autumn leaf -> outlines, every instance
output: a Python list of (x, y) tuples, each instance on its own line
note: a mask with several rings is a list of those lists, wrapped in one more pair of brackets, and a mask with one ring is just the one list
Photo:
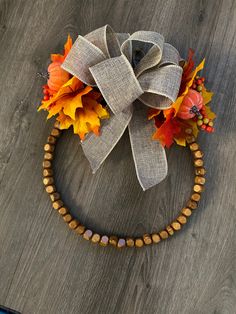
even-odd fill
[(180, 124), (179, 126), (178, 119), (174, 117), (174, 110), (165, 110), (165, 121), (160, 127), (156, 129), (156, 131), (153, 135), (153, 139), (159, 140), (163, 146), (169, 147), (173, 144), (175, 136), (179, 134), (181, 131)]
[(203, 87), (202, 91), (202, 95), (204, 100), (204, 104), (207, 104), (212, 100), (213, 94), (214, 96), (213, 92), (207, 91), (205, 87)]

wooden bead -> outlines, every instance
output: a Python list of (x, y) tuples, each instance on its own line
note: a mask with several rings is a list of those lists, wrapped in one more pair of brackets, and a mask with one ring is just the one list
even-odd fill
[(197, 202), (190, 200), (189, 200), (187, 204), (187, 208), (188, 207), (191, 209), (196, 209), (198, 205)]
[(199, 150), (198, 150), (194, 152), (193, 153), (194, 158), (198, 159), (203, 157), (203, 153)]
[(117, 248), (122, 248), (126, 246), (126, 242), (125, 239), (121, 238), (120, 237), (117, 244)]
[(53, 154), (48, 152), (47, 151), (44, 155), (44, 159), (47, 160), (51, 161), (52, 159), (53, 161)]
[(186, 224), (187, 220), (186, 216), (182, 215), (180, 215), (177, 219), (177, 221), (181, 224)]
[(104, 235), (103, 235), (100, 240), (99, 244), (102, 246), (107, 246), (109, 244), (109, 240), (108, 236)]
[(109, 239), (109, 243), (114, 246), (117, 246), (118, 241), (118, 237), (116, 236), (110, 236)]
[(66, 207), (61, 207), (58, 211), (60, 215), (64, 216), (64, 215), (68, 213), (68, 211)]
[(197, 151), (199, 149), (199, 145), (195, 142), (189, 145), (191, 151)]
[(186, 139), (187, 143), (191, 144), (192, 143), (196, 141), (194, 140), (196, 140), (194, 136), (190, 135), (186, 137)]
[(52, 204), (53, 208), (57, 210), (58, 210), (63, 206), (63, 202), (60, 200), (56, 200), (58, 201), (54, 201)]
[(69, 223), (69, 227), (74, 230), (75, 229), (76, 229), (78, 225), (78, 221), (74, 219)]
[(197, 159), (195, 160), (194, 161), (194, 166), (196, 167), (200, 167), (204, 165), (202, 164), (204, 164), (202, 159)]
[(152, 239), (150, 235), (148, 234), (144, 234), (143, 236), (143, 240), (146, 245), (148, 245), (152, 244)]
[(78, 225), (78, 226), (75, 230), (76, 233), (80, 235), (82, 235), (83, 234), (85, 230), (85, 226), (82, 225)]
[(172, 227), (168, 225), (166, 228), (166, 230), (171, 237), (174, 233), (174, 231)]
[(204, 177), (196, 176), (195, 179), (195, 183), (197, 184), (204, 185), (206, 180), (205, 179)]
[(48, 143), (44, 145), (44, 151), (47, 152), (53, 152), (55, 148), (55, 146), (51, 144), (48, 144)]
[(193, 188), (194, 192), (198, 193), (202, 193), (203, 191), (203, 186), (198, 184), (195, 184)]
[(139, 248), (141, 248), (144, 244), (143, 240), (141, 238), (137, 238), (136, 240), (135, 238), (135, 246)]
[(87, 229), (83, 234), (83, 238), (86, 240), (90, 240), (93, 234), (93, 232), (91, 230)]
[(60, 135), (61, 131), (59, 129), (55, 128), (53, 128), (51, 132), (51, 136), (58, 138)]
[(181, 224), (177, 221), (173, 221), (175, 222), (171, 223), (171, 225), (175, 231), (177, 231), (181, 229)]
[(55, 121), (54, 126), (54, 128), (59, 129), (60, 129), (60, 122), (59, 121)]
[(44, 160), (43, 163), (43, 168), (46, 168), (47, 169), (52, 167), (52, 165), (51, 161), (47, 160)]
[(43, 176), (46, 177), (54, 175), (53, 174), (53, 170), (51, 169), (43, 169)]
[(74, 218), (69, 214), (67, 214), (63, 216), (64, 221), (67, 223), (68, 223)]
[(191, 200), (198, 202), (199, 201), (201, 197), (200, 194), (196, 193), (193, 193), (191, 197)]
[(205, 168), (201, 167), (199, 168), (195, 168), (195, 174), (198, 175), (202, 176), (205, 175), (206, 171)]
[(154, 233), (151, 235), (153, 243), (159, 243), (161, 240), (160, 236), (158, 235), (160, 234)]
[(99, 234), (95, 233), (95, 235), (94, 233), (91, 239), (92, 242), (95, 243), (99, 243), (101, 236)]
[(185, 133), (189, 135), (191, 135), (193, 132), (192, 128), (187, 128), (186, 130), (185, 128)]
[(163, 238), (163, 240), (168, 238), (169, 236), (167, 231), (165, 230), (164, 230), (159, 233), (159, 234), (161, 238), (162, 240)]
[(57, 139), (53, 136), (51, 135), (47, 138), (47, 142), (50, 144), (55, 144)]
[(135, 243), (133, 239), (132, 238), (128, 238), (127, 237), (126, 242), (127, 247), (134, 247)]
[(50, 194), (50, 198), (52, 202), (54, 202), (60, 199), (60, 194), (56, 192), (57, 193)]
[(45, 189), (48, 194), (54, 193), (56, 190), (55, 186), (53, 185), (48, 185), (48, 187), (47, 185)]
[(190, 209), (186, 207), (181, 210), (182, 214), (186, 216), (187, 217), (189, 217), (192, 213), (191, 209)]
[(46, 186), (51, 185), (55, 182), (54, 181), (53, 177), (44, 177), (43, 180), (43, 184)]

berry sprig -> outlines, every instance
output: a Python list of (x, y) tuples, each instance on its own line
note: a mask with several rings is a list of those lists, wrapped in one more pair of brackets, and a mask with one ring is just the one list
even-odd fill
[[(205, 131), (210, 133), (214, 132), (214, 124), (212, 120), (208, 118), (206, 111), (206, 106), (204, 105), (196, 114), (196, 116), (192, 119), (197, 122), (198, 127)], [(192, 89), (193, 89), (202, 94), (202, 91), (205, 86), (204, 85), (205, 79), (204, 77), (196, 76), (192, 85)]]
[(192, 86), (192, 90), (193, 89), (199, 92), (200, 93), (201, 93), (204, 86), (205, 78), (203, 77), (196, 76), (196, 77), (193, 82)]
[(197, 125), (203, 130), (210, 133), (214, 132), (214, 124), (212, 120), (208, 118), (207, 114), (206, 113), (206, 108), (204, 105), (200, 111), (200, 115), (197, 116)]

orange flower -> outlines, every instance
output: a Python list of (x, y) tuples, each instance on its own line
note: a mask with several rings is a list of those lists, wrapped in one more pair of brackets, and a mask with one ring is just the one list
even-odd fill
[(93, 88), (89, 86), (85, 86), (80, 80), (73, 76), (68, 82), (61, 86), (57, 93), (52, 96), (49, 100), (43, 101), (41, 107), (40, 105), (39, 110), (45, 109), (49, 112), (47, 119), (51, 118), (53, 116), (58, 114), (57, 119), (60, 123), (60, 129), (66, 129), (73, 125), (74, 133), (78, 134), (83, 141), (86, 134), (90, 132), (94, 132), (97, 136), (99, 134), (100, 126), (100, 119), (105, 119), (109, 118), (109, 113), (99, 102), (101, 94), (93, 90)]

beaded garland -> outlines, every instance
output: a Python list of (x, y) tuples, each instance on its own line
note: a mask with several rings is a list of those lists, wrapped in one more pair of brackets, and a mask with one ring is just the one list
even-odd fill
[(122, 238), (115, 235), (101, 235), (93, 231), (82, 224), (76, 219), (72, 215), (62, 201), (54, 182), (52, 166), (54, 152), (56, 143), (62, 132), (62, 131), (58, 122), (56, 122), (50, 134), (44, 147), (43, 176), (43, 182), (46, 191), (49, 195), (52, 202), (52, 207), (60, 214), (67, 225), (84, 239), (96, 244), (98, 244), (104, 247), (110, 245), (117, 248), (132, 247), (140, 248), (146, 245), (156, 244), (172, 236), (175, 232), (180, 230), (187, 221), (192, 213), (197, 207), (204, 189), (205, 179), (205, 169), (203, 166), (203, 154), (198, 145), (195, 138), (192, 133), (192, 128), (186, 129), (186, 141), (193, 156), (193, 161), (195, 169), (195, 176), (193, 190), (190, 199), (187, 203), (186, 207), (182, 208), (177, 218), (159, 232), (150, 234), (146, 233), (139, 237), (135, 238), (129, 236)]

